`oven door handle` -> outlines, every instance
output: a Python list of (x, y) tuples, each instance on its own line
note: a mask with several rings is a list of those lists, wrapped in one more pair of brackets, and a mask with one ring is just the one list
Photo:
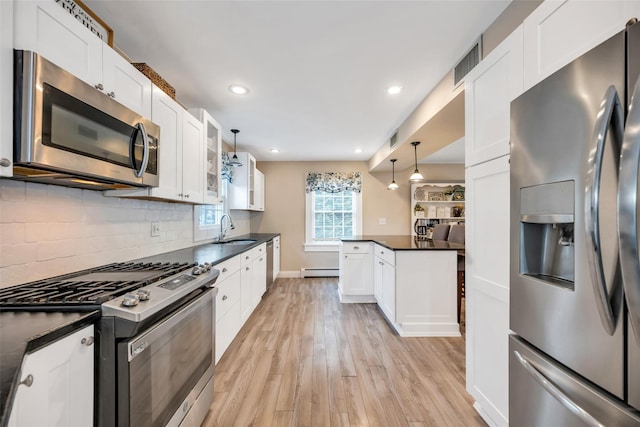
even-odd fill
[[(205, 292), (187, 305), (183, 307), (169, 317), (165, 319), (151, 329), (134, 339), (128, 343), (128, 361), (130, 362), (137, 357), (145, 352), (156, 340), (164, 335), (166, 331), (172, 328), (182, 321), (191, 314), (202, 309), (202, 306), (208, 304), (214, 304), (215, 298), (218, 288), (208, 288)], [(212, 311), (212, 315), (215, 316), (215, 311)]]

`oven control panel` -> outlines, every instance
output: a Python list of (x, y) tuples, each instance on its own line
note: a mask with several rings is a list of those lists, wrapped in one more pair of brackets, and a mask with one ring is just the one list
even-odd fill
[(166, 308), (198, 288), (211, 287), (219, 275), (219, 271), (213, 268), (205, 269), (196, 276), (189, 274), (179, 273), (164, 280), (136, 289), (112, 299), (101, 306), (103, 316), (114, 316), (138, 322)]

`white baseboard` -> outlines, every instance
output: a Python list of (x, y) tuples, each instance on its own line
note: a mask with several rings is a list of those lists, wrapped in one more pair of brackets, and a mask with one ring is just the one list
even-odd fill
[(300, 278), (301, 276), (300, 272), (299, 270), (293, 271), (283, 271), (281, 270), (278, 275), (278, 278)]
[(300, 277), (339, 277), (339, 268), (302, 268), (300, 272)]

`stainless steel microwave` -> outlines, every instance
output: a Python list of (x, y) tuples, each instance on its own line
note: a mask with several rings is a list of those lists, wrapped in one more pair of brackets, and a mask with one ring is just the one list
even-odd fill
[(159, 180), (158, 158), (160, 127), (37, 54), (29, 51), (16, 50), (14, 57), (14, 161), (13, 175), (15, 179), (98, 190), (134, 187), (157, 187)]

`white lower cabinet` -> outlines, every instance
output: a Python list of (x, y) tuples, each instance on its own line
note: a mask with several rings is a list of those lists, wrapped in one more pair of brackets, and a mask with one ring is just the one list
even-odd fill
[(373, 244), (368, 242), (342, 242), (340, 246), (339, 263), (339, 296), (342, 303), (363, 303), (376, 302), (374, 296), (374, 281), (372, 268), (373, 250)]
[(273, 280), (275, 281), (277, 278), (279, 274), (280, 270), (280, 236), (273, 238)]
[(264, 243), (221, 263), (214, 265), (216, 269), (220, 270), (220, 274), (215, 286), (219, 289), (216, 299), (216, 358), (216, 364), (220, 359), (243, 325), (257, 306), (266, 290), (266, 244)]
[(467, 198), (466, 207), (466, 260), (465, 289), (466, 311), (466, 365), (467, 389), (476, 401), (474, 406), (491, 426), (508, 426), (508, 352), (509, 318), (510, 201), (509, 197), (510, 183), (509, 155), (494, 160), (466, 169)]
[(266, 291), (266, 278), (267, 268), (266, 257), (266, 253), (263, 252), (256, 257), (252, 262), (252, 283), (253, 305), (254, 309), (258, 305), (263, 296)]
[(241, 291), (241, 271), (237, 269), (220, 282), (215, 284), (219, 291), (216, 297), (216, 313), (215, 362), (217, 363), (242, 326), (240, 309)]
[(377, 301), (380, 308), (390, 322), (396, 322), (396, 280), (395, 255), (392, 251), (378, 245), (374, 245), (375, 251), (375, 264), (374, 269), (376, 276), (373, 281), (378, 284), (378, 296)]
[(20, 381), (10, 415), (8, 427), (42, 427), (89, 426), (93, 425), (94, 385), (94, 327), (92, 325), (83, 328), (25, 356), (20, 371)]

